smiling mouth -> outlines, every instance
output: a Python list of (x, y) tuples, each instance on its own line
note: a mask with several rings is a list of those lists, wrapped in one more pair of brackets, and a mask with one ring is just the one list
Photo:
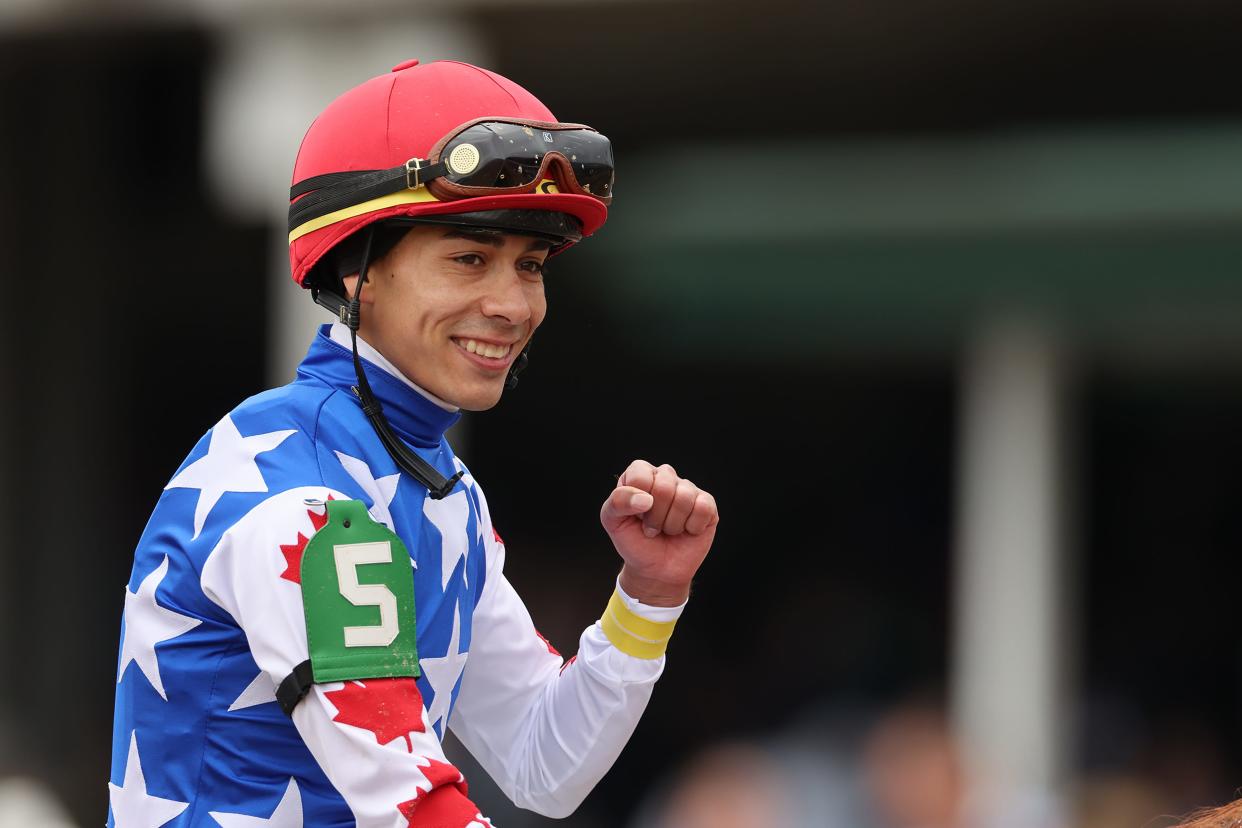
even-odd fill
[(489, 359), (502, 360), (508, 357), (513, 347), (512, 343), (503, 345), (494, 344), (473, 339), (452, 337), (452, 341), (461, 349), (471, 354)]

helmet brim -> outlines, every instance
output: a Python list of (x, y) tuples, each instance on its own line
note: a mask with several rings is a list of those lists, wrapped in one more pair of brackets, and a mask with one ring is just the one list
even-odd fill
[(506, 208), (502, 210), (494, 210), (419, 216), (415, 217), (396, 217), (385, 220), (384, 225), (403, 224), (411, 226), (422, 224), (433, 224), (489, 230), (534, 237), (551, 242), (556, 249), (581, 241), (581, 222), (574, 216), (557, 211)]

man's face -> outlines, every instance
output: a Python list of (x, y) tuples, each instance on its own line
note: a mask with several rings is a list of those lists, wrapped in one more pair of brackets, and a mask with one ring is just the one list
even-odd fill
[[(547, 313), (542, 271), (551, 244), (528, 236), (430, 225), (413, 227), (387, 255), (371, 264), (362, 296), (361, 335), (415, 383), (440, 398), (467, 410), (485, 410), (498, 403), (509, 369)], [(345, 284), (351, 296), (357, 277), (348, 278)]]

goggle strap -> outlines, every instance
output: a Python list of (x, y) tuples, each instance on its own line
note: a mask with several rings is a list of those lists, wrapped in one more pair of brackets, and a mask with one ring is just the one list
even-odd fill
[(289, 206), (288, 220), (290, 233), (307, 222), (338, 210), (406, 189), (415, 189), (430, 180), (444, 176), (447, 172), (447, 165), (444, 161), (413, 168), (405, 164), (385, 170), (341, 173), (330, 173), (304, 180), (291, 188), (291, 198), (303, 196)]
[(351, 180), (361, 175), (379, 173), (383, 170), (359, 170), (357, 171), (328, 173), (311, 177), (296, 184), (290, 189), (290, 200), (294, 199), (304, 194), (346, 181)]

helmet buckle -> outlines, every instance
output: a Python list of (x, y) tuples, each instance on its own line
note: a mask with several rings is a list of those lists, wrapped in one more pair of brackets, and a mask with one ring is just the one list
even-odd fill
[(336, 309), (339, 322), (345, 325), (352, 330), (358, 330), (360, 319), (359, 309), (354, 301), (340, 303)]
[(412, 190), (421, 187), (422, 183), (419, 179), (419, 172), (422, 167), (422, 159), (416, 158), (411, 158), (405, 163), (406, 181), (407, 188)]

